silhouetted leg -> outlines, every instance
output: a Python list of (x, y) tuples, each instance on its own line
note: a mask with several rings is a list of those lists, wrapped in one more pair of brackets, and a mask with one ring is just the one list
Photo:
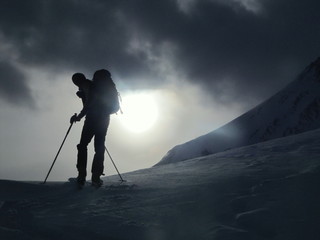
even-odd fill
[(105, 143), (105, 139), (110, 119), (108, 116), (108, 118), (104, 120), (99, 124), (97, 124), (97, 126), (95, 134), (94, 145), (95, 149), (95, 153), (92, 166), (92, 173), (93, 179), (96, 178), (98, 179), (103, 173), (104, 169), (104, 161)]
[(87, 174), (86, 170), (87, 164), (87, 147), (91, 140), (94, 135), (94, 130), (91, 123), (86, 119), (84, 123), (84, 125), (82, 131), (80, 142), (77, 146), (78, 152), (77, 164), (77, 168), (79, 173), (79, 177), (85, 179), (85, 178)]

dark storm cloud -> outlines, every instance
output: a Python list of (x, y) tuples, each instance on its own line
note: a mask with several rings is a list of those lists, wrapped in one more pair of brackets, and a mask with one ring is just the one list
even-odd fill
[(25, 106), (33, 108), (35, 107), (34, 101), (33, 101), (30, 90), (26, 83), (26, 80), (23, 74), (20, 72), (13, 66), (5, 62), (0, 62), (0, 80), (1, 84), (0, 91), (0, 98), (12, 104)]
[[(44, 66), (92, 72), (98, 68), (107, 67), (123, 79), (149, 79), (144, 84), (148, 86), (159, 83), (162, 78), (156, 70), (161, 61), (154, 61), (161, 53), (161, 46), (169, 42), (174, 48), (174, 55), (170, 62), (177, 71), (184, 73), (186, 80), (199, 84), (216, 98), (225, 101), (235, 100), (245, 102), (251, 99), (264, 99), (293, 78), (307, 64), (318, 56), (320, 51), (320, 30), (318, 26), (320, 2), (316, 0), (301, 1), (297, 0), (258, 1), (260, 9), (256, 11), (250, 11), (250, 3), (255, 6), (253, 1), (232, 0), (228, 1), (212, 0), (198, 0), (190, 1), (188, 12), (181, 8), (182, 1), (167, 0), (103, 1), (39, 1), (3, 1), (0, 10), (0, 30), (4, 40), (15, 46), (18, 56), (17, 61), (25, 65)], [(138, 42), (138, 47), (131, 46), (134, 40)], [(3, 95), (9, 91), (2, 90)], [(142, 49), (147, 45), (149, 49)]]
[(320, 39), (320, 29), (316, 23), (320, 21), (320, 16), (317, 12), (320, 8), (320, 1), (278, 1), (262, 2), (262, 11), (255, 14), (243, 8), (234, 8), (220, 2), (208, 1), (195, 1), (193, 8), (189, 13), (184, 15), (180, 14), (173, 15), (171, 11), (159, 11), (159, 16), (153, 13), (157, 7), (151, 11), (144, 10), (145, 14), (135, 14), (135, 19), (140, 27), (149, 33), (155, 41), (166, 40), (174, 42), (179, 48), (176, 58), (177, 67), (186, 72), (190, 80), (201, 84), (218, 98), (226, 98), (226, 94), (231, 94), (230, 99), (246, 100), (247, 97), (261, 99), (268, 96), (288, 82), (308, 64), (320, 54), (320, 47), (318, 43)]

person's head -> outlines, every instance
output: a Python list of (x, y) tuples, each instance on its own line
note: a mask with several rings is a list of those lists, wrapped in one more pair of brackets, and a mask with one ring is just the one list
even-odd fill
[(111, 74), (108, 70), (104, 69), (100, 69), (102, 70), (98, 70), (94, 73), (93, 80), (94, 81), (101, 81), (101, 80), (103, 81), (111, 79)]
[(74, 75), (73, 73), (72, 79), (73, 83), (77, 86), (80, 86), (82, 82), (84, 82), (86, 79), (85, 75), (82, 73), (75, 73)]

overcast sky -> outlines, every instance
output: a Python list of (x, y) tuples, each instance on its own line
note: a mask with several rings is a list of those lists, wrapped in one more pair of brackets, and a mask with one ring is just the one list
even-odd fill
[[(0, 0), (0, 104), (1, 108), (0, 137), (0, 178), (40, 180), (46, 173), (69, 125), (68, 121), (71, 115), (81, 109), (80, 101), (75, 96), (76, 89), (71, 80), (72, 73), (83, 72), (90, 80), (95, 70), (103, 68), (109, 69), (123, 97), (130, 93), (145, 92), (153, 95), (159, 105), (159, 118), (154, 128), (140, 134), (133, 134), (122, 128), (118, 120), (122, 116), (113, 116), (107, 142), (121, 170), (126, 171), (155, 165), (171, 147), (213, 130), (243, 113), (275, 93), (296, 77), (306, 66), (320, 56), (320, 2), (316, 0), (115, 0), (68, 0), (64, 1), (36, 0), (23, 1), (11, 0)], [(72, 131), (51, 178), (64, 180), (75, 173), (76, 144), (79, 140), (82, 123), (77, 123)], [(107, 174), (111, 174), (112, 167), (107, 166)]]

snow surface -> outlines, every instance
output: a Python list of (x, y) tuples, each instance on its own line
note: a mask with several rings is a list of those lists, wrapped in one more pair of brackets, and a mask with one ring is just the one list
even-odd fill
[(0, 240), (20, 239), (27, 240), (66, 239), (70, 240), (95, 239), (137, 239), (141, 240), (184, 239), (237, 240), (263, 240), (267, 239), (282, 240), (320, 240), (320, 192), (319, 188), (320, 176), (320, 129), (301, 134), (230, 150), (202, 157), (123, 174), (128, 181), (122, 184), (118, 181), (118, 175), (104, 178), (105, 185), (98, 190), (88, 185), (79, 191), (72, 182), (50, 182), (45, 185), (33, 182), (24, 182), (0, 180)]
[(320, 128), (320, 58), (308, 66), (295, 80), (282, 90), (261, 104), (220, 128), (200, 137), (183, 144), (176, 146), (167, 153), (157, 165), (181, 161), (192, 158), (203, 156), (233, 148), (243, 146), (303, 132), (315, 129)]

